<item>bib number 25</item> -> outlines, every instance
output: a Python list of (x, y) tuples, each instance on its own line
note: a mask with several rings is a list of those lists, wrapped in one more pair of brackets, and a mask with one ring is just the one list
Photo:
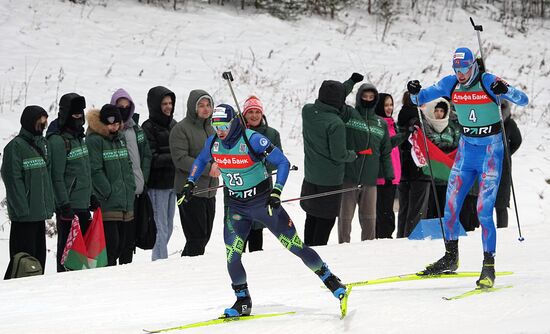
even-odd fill
[(226, 174), (229, 179), (229, 185), (232, 186), (242, 186), (244, 183), (240, 173), (230, 173)]

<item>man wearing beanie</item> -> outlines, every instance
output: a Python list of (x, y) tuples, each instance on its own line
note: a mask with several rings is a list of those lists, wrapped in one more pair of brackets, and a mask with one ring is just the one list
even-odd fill
[(86, 144), (88, 148), (91, 170), (92, 183), (94, 195), (98, 198), (102, 211), (108, 262), (108, 266), (116, 265), (126, 238), (126, 224), (133, 224), (134, 214), (134, 203), (135, 183), (125, 139), (121, 133), (122, 119), (118, 107), (107, 103), (100, 110), (92, 109), (87, 113), (88, 127), (86, 138)]
[[(54, 209), (54, 202), (49, 167), (51, 160), (48, 151), (47, 142), (42, 133), (46, 127), (48, 115), (41, 106), (27, 106), (23, 111), (21, 118), (21, 128), (19, 134), (4, 147), (1, 171), (1, 175), (5, 185), (9, 219), (11, 223), (9, 244), (10, 260), (18, 253), (25, 252), (39, 260), (42, 267), (42, 274), (45, 267), (46, 255), (45, 220), (52, 217)], [(12, 264), (11, 260), (4, 279), (9, 279)]]
[[(318, 99), (312, 104), (306, 104), (302, 110), (302, 129), (304, 145), (304, 178), (301, 192), (301, 196), (313, 195), (341, 189), (343, 183), (345, 163), (354, 161), (357, 157), (356, 152), (346, 149), (346, 134), (345, 123), (349, 118), (344, 108), (346, 95), (352, 91), (346, 87), (353, 87), (354, 83), (362, 81), (363, 76), (355, 72), (350, 79), (346, 82), (346, 86), (338, 81), (324, 81), (320, 87)], [(326, 245), (340, 208), (341, 194), (319, 197), (299, 202), (306, 214), (304, 243), (309, 246)]]
[(90, 206), (93, 210), (98, 204), (97, 199), (92, 195), (91, 172), (87, 146), (84, 141), (84, 130), (83, 126), (85, 121), (84, 110), (86, 106), (84, 97), (74, 93), (69, 93), (62, 96), (59, 102), (59, 109), (58, 118), (48, 127), (47, 138), (52, 159), (51, 168), (52, 182), (56, 206), (57, 248), (57, 272), (62, 272), (66, 270), (61, 263), (61, 260), (74, 215), (78, 216), (80, 226), (83, 236), (90, 225)]
[(167, 88), (162, 86), (157, 86), (150, 89), (147, 96), (147, 103), (149, 111), (149, 118), (141, 125), (147, 137), (152, 154), (152, 160), (149, 178), (147, 182), (149, 195), (153, 206), (154, 216), (157, 229), (156, 241), (152, 253), (152, 260), (163, 259), (168, 257), (167, 245), (172, 234), (176, 203), (176, 194), (174, 188), (175, 167), (172, 159), (169, 142), (170, 133), (176, 122), (173, 118), (176, 100), (175, 94)]
[[(279, 132), (275, 129), (269, 126), (264, 111), (263, 105), (260, 99), (255, 96), (250, 96), (245, 102), (243, 106), (243, 115), (245, 119), (247, 128), (255, 131), (263, 135), (270, 140), (270, 142), (282, 151), (282, 147)], [(262, 232), (264, 227), (262, 224), (255, 222), (252, 227), (247, 240), (244, 242), (248, 244), (248, 247), (250, 252), (262, 250), (263, 244), (263, 234)], [(270, 173), (276, 170), (276, 166), (267, 163), (266, 168)]]

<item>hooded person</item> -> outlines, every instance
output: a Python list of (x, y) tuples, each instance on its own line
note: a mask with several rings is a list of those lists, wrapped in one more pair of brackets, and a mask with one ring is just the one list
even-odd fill
[[(10, 264), (17, 253), (25, 252), (34, 257), (41, 263), (41, 269), (45, 268), (46, 254), (45, 220), (51, 218), (54, 210), (54, 201), (49, 168), (51, 161), (47, 142), (42, 134), (47, 124), (48, 115), (42, 107), (31, 105), (24, 108), (20, 121), (21, 127), (18, 135), (13, 138), (4, 148), (2, 156), (1, 176), (5, 186), (8, 215), (11, 222), (9, 244)], [(11, 269), (9, 266), (4, 279), (10, 278)]]
[(91, 171), (88, 148), (84, 140), (84, 126), (85, 121), (84, 110), (86, 106), (85, 98), (77, 93), (67, 93), (60, 98), (58, 118), (48, 128), (47, 138), (52, 159), (51, 172), (53, 190), (56, 206), (57, 250), (57, 272), (67, 271), (62, 264), (61, 260), (74, 216), (78, 217), (82, 234), (86, 233), (91, 221), (90, 211), (98, 207), (98, 200), (92, 193)]
[[(200, 153), (207, 138), (215, 133), (211, 125), (212, 114), (214, 106), (212, 95), (203, 90), (197, 89), (190, 92), (187, 101), (187, 109), (185, 118), (176, 124), (170, 133), (169, 141), (171, 154), (175, 169), (174, 188), (177, 194), (181, 192), (189, 176), (189, 171), (194, 161)], [(216, 188), (219, 184), (218, 178), (220, 174), (217, 162), (208, 162), (205, 166), (205, 172), (197, 181), (197, 188), (202, 189), (214, 188), (213, 189), (196, 195), (189, 202), (178, 204), (180, 219), (186, 241), (181, 256), (192, 256), (203, 255), (212, 232), (216, 201)]]
[(149, 112), (149, 118), (141, 125), (146, 135), (152, 155), (151, 165), (149, 177), (147, 181), (148, 191), (153, 207), (155, 221), (157, 229), (156, 241), (152, 253), (152, 260), (163, 259), (168, 257), (167, 245), (172, 234), (176, 203), (176, 195), (174, 188), (175, 167), (172, 159), (169, 142), (170, 133), (176, 122), (173, 118), (176, 100), (175, 94), (167, 88), (162, 86), (157, 86), (150, 89), (147, 95), (147, 104)]
[[(264, 107), (262, 101), (256, 96), (252, 95), (246, 99), (243, 105), (243, 116), (246, 122), (248, 128), (253, 130), (267, 137), (271, 142), (274, 145), (282, 151), (282, 147), (279, 132), (268, 124), (267, 118), (264, 112)], [(245, 242), (248, 246), (250, 252), (262, 250), (263, 246), (263, 236), (262, 231), (264, 227), (260, 224), (254, 223), (248, 239)], [(267, 170), (271, 173), (276, 170), (275, 166), (267, 164)]]
[(119, 109), (114, 105), (106, 104), (100, 109), (91, 109), (87, 114), (88, 127), (86, 137), (86, 143), (89, 153), (93, 192), (101, 204), (108, 262), (109, 267), (116, 265), (123, 247), (126, 243), (126, 232), (128, 228), (127, 224), (134, 224), (134, 204), (135, 182), (126, 142), (122, 133), (123, 122)]
[[(135, 211), (138, 212), (138, 204), (147, 205), (142, 201), (138, 201), (146, 188), (146, 182), (149, 176), (151, 165), (152, 154), (145, 134), (141, 127), (134, 121), (135, 105), (132, 98), (126, 90), (120, 88), (115, 91), (111, 98), (110, 104), (116, 106), (120, 112), (121, 120), (123, 124), (120, 131), (125, 140), (132, 168), (135, 184), (135, 192), (134, 203)], [(119, 260), (119, 264), (126, 264), (132, 262), (136, 241), (136, 234), (138, 222), (134, 222), (131, 224), (124, 224), (126, 237), (126, 241), (122, 248)]]
[(345, 165), (345, 170), (343, 188), (351, 188), (361, 186), (359, 190), (347, 192), (342, 194), (340, 210), (338, 217), (338, 229), (339, 243), (350, 242), (351, 226), (356, 206), (358, 206), (358, 213), (361, 230), (361, 240), (373, 240), (376, 236), (376, 201), (377, 191), (376, 184), (379, 173), (389, 184), (394, 177), (391, 161), (391, 143), (386, 122), (374, 112), (379, 98), (379, 93), (375, 86), (370, 83), (365, 83), (360, 86), (356, 94), (355, 108), (351, 110), (351, 117), (346, 123), (346, 145), (348, 150), (365, 153), (358, 159)]
[[(301, 196), (308, 196), (342, 189), (346, 164), (354, 161), (358, 158), (356, 152), (346, 148), (346, 128), (345, 123), (349, 118), (349, 109), (345, 103), (346, 95), (350, 92), (357, 80), (351, 78), (344, 83), (332, 80), (325, 80), (320, 87), (317, 100), (313, 103), (305, 105), (302, 110), (302, 130), (304, 146), (304, 178), (301, 191)], [(326, 245), (332, 229), (340, 210), (341, 194), (338, 194), (300, 201), (300, 205), (306, 213), (304, 236), (304, 243), (310, 246)]]
[(452, 59), (453, 74), (447, 75), (434, 85), (423, 89), (418, 79), (407, 82), (407, 88), (411, 95), (411, 101), (419, 106), (440, 97), (450, 97), (455, 109), (462, 131), (455, 161), (449, 177), (444, 215), (445, 255), (418, 274), (425, 275), (436, 275), (446, 271), (455, 271), (458, 267), (458, 236), (459, 232), (457, 211), (461, 209), (465, 197), (474, 182), (478, 181), (480, 189), (478, 204), (478, 214), (483, 233), (481, 232), (484, 258), (480, 276), (476, 283), (479, 288), (493, 288), (495, 277), (496, 230), (493, 218), (493, 211), (501, 175), (504, 150), (502, 138), (501, 119), (499, 104), (502, 99), (523, 106), (529, 102), (526, 94), (493, 74), (481, 71), (471, 50), (460, 46), (454, 53)]
[[(244, 243), (254, 221), (258, 221), (269, 229), (287, 249), (300, 258), (309, 269), (316, 273), (337, 298), (345, 298), (346, 288), (335, 275), (331, 273), (327, 266), (314, 250), (303, 244), (290, 217), (281, 205), (281, 195), (288, 176), (290, 163), (283, 153), (264, 136), (252, 130), (246, 129), (231, 105), (221, 104), (214, 108), (212, 116), (212, 125), (217, 134), (208, 137), (200, 153), (190, 168), (188, 179), (178, 197), (182, 203), (193, 201), (193, 190), (208, 163), (213, 160), (217, 163), (224, 181), (224, 185), (228, 188), (228, 205), (226, 217), (224, 221), (224, 240), (226, 251), (227, 266), (233, 289), (237, 298), (233, 306), (224, 310), (224, 317), (236, 317), (251, 314), (252, 303), (247, 283), (247, 276), (241, 260), (244, 248)], [(266, 168), (266, 161), (276, 166), (278, 171), (274, 185)]]

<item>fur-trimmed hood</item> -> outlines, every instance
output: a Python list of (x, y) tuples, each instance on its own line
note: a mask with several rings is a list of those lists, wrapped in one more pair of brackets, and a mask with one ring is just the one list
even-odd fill
[[(440, 98), (427, 103), (425, 104), (424, 114), (426, 118), (427, 123), (438, 133), (440, 133), (447, 127), (449, 123), (450, 105), (447, 100), (443, 98)], [(443, 119), (436, 119), (434, 114), (435, 106), (440, 102), (444, 102), (447, 106), (448, 111), (446, 115)]]
[[(106, 125), (100, 121), (100, 109), (90, 109), (86, 114), (86, 118), (88, 123), (88, 127), (86, 133), (88, 135), (92, 133), (96, 133), (100, 135), (105, 138), (112, 138), (112, 134), (109, 131)], [(120, 129), (124, 128), (123, 127), (123, 122), (121, 122), (121, 126)]]

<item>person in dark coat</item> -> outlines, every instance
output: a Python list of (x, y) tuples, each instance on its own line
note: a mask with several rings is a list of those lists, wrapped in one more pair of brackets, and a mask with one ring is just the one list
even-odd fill
[[(301, 196), (313, 195), (342, 189), (345, 167), (345, 163), (354, 161), (357, 157), (356, 152), (346, 149), (346, 133), (345, 124), (351, 115), (344, 115), (346, 91), (344, 86), (341, 82), (329, 80), (323, 82), (319, 90), (318, 99), (312, 104), (306, 104), (302, 110), (302, 119), (303, 123), (302, 130), (304, 145), (304, 178), (301, 191)], [(327, 245), (330, 234), (340, 210), (341, 194), (329, 195), (300, 201), (300, 205), (306, 214), (304, 243), (309, 246), (322, 245)], [(350, 80), (358, 82), (364, 79), (362, 75), (354, 73)]]
[[(245, 102), (243, 106), (243, 115), (245, 119), (247, 128), (255, 131), (263, 135), (270, 140), (273, 145), (283, 151), (279, 132), (268, 124), (267, 119), (264, 113), (264, 108), (260, 99), (255, 96), (250, 96)], [(264, 225), (258, 222), (254, 222), (245, 244), (248, 244), (248, 248), (250, 252), (262, 250), (263, 244), (263, 231)], [(271, 173), (276, 170), (276, 166), (267, 163), (266, 168), (269, 173)]]
[(59, 102), (59, 111), (57, 120), (48, 127), (47, 138), (52, 159), (51, 169), (52, 181), (56, 206), (56, 225), (58, 234), (57, 241), (57, 273), (66, 271), (61, 261), (74, 216), (78, 216), (81, 231), (84, 236), (91, 222), (90, 209), (95, 209), (99, 203), (97, 199), (92, 194), (92, 187), (90, 163), (87, 147), (84, 140), (84, 126), (85, 121), (84, 110), (86, 106), (85, 98), (75, 93), (69, 93), (62, 96)]
[[(401, 153), (401, 180), (398, 187), (399, 205), (398, 221), (397, 238), (408, 237), (422, 218), (426, 218), (429, 198), (430, 178), (423, 173), (421, 168), (416, 165), (411, 154), (411, 145), (407, 139), (400, 145)], [(411, 133), (414, 131), (414, 126), (420, 124), (418, 116), (418, 107), (411, 102), (409, 93), (405, 91), (402, 101), (403, 105), (398, 115), (398, 120), (397, 124), (401, 131)]]
[(157, 86), (150, 89), (147, 96), (147, 103), (149, 111), (149, 119), (142, 124), (142, 128), (145, 133), (151, 149), (152, 159), (149, 178), (147, 182), (149, 195), (153, 206), (154, 217), (157, 228), (156, 242), (152, 252), (152, 260), (163, 259), (168, 257), (167, 245), (172, 234), (176, 203), (176, 194), (174, 188), (175, 167), (172, 158), (169, 143), (169, 139), (170, 133), (176, 122), (173, 117), (176, 99), (175, 94), (167, 88), (162, 86)]
[[(501, 178), (495, 204), (495, 208), (497, 220), (497, 228), (503, 228), (508, 227), (508, 212), (507, 210), (510, 204), (511, 180), (511, 166), (508, 157), (505, 157), (503, 164)], [(522, 138), (521, 133), (516, 123), (511, 116), (509, 101), (502, 99), (501, 102), (501, 107), (508, 146), (510, 155), (513, 155), (519, 148), (522, 142)]]
[[(11, 260), (18, 252), (25, 252), (37, 259), (44, 270), (46, 258), (45, 220), (52, 217), (54, 209), (54, 199), (49, 168), (51, 161), (46, 140), (43, 136), (43, 132), (46, 128), (48, 115), (41, 106), (26, 106), (20, 118), (21, 128), (19, 134), (15, 137), (5, 146), (2, 157), (1, 175), (6, 189), (6, 194), (8, 214), (11, 223), (9, 243), (9, 252)], [(8, 271), (4, 279), (9, 277)]]

